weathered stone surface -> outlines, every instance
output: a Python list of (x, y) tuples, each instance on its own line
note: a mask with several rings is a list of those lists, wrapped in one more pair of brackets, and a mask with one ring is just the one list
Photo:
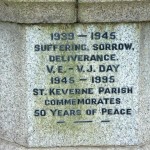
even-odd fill
[(70, 2), (68, 3), (72, 2), (76, 2), (76, 0), (3, 0), (3, 2), (67, 2), (65, 3)]
[(150, 0), (80, 0), (77, 2), (82, 3), (87, 3), (100, 2), (147, 2)]
[(128, 22), (149, 21), (150, 15), (150, 4), (149, 0), (122, 0), (124, 1), (116, 0), (79, 0), (78, 3), (78, 8), (76, 8), (77, 4), (77, 0), (2, 0), (4, 1), (0, 1), (0, 20), (3, 21), (13, 22), (20, 23), (63, 23), (86, 22)]
[[(105, 25), (84, 25), (80, 24), (78, 25), (51, 25), (43, 27), (39, 26), (26, 27), (26, 48), (28, 57), (27, 62), (27, 72), (28, 94), (29, 110), (28, 114), (30, 127), (28, 131), (33, 134), (28, 137), (29, 146), (34, 147), (63, 146), (91, 145), (95, 146), (104, 145), (136, 145), (141, 143), (137, 135), (138, 133), (138, 89), (139, 59), (139, 41), (140, 37), (139, 30), (139, 26), (135, 24)], [(82, 58), (74, 60), (69, 56), (90, 56), (95, 54), (102, 55), (114, 54), (115, 59), (111, 61), (102, 61), (83, 60)], [(117, 92), (117, 94), (98, 92), (100, 86), (109, 88), (118, 87), (121, 89), (124, 87), (134, 91), (133, 95), (130, 93), (121, 94)], [(102, 114), (102, 109), (106, 109), (105, 108), (114, 110), (114, 108), (123, 109), (132, 109), (132, 115), (112, 115)], [(71, 94), (63, 94), (62, 89), (66, 90), (69, 89), (85, 89), (90, 87), (93, 91), (86, 94), (79, 94), (75, 92), (71, 92)], [(91, 103), (92, 99), (96, 99), (97, 103), (102, 98), (112, 98), (113, 104), (110, 103), (106, 104), (97, 104)], [(55, 37), (55, 33), (74, 33), (74, 39), (69, 35), (68, 39), (59, 40), (59, 35)], [(91, 81), (92, 76), (99, 76), (99, 75), (108, 77), (110, 81), (95, 81)], [(61, 82), (57, 84), (51, 77), (63, 78), (67, 76), (67, 81), (70, 77), (70, 82), (65, 83)], [(111, 64), (117, 68), (110, 71), (98, 71), (100, 66), (103, 67)], [(80, 49), (76, 51), (72, 46), (74, 44), (86, 44), (84, 51)], [(32, 91), (36, 89), (44, 89), (44, 94), (40, 96), (33, 95)], [(98, 36), (99, 40), (91, 39), (96, 37), (91, 37), (93, 33), (97, 32), (100, 31), (102, 35)], [(68, 104), (57, 104), (57, 100), (61, 101), (62, 100), (72, 101)], [(128, 49), (119, 43), (134, 44)], [(87, 115), (89, 109), (95, 110), (95, 114), (91, 115)], [(116, 51), (112, 49), (111, 43), (116, 43), (117, 47)], [(50, 50), (47, 49), (42, 52), (44, 45), (50, 45)], [(48, 71), (47, 66), (50, 68), (53, 64), (54, 66), (52, 73)], [(63, 71), (61, 74), (57, 66), (63, 66)], [(42, 111), (43, 109), (44, 117), (38, 115), (41, 109)], [(105, 39), (106, 33), (102, 39), (102, 36), (106, 31), (109, 37)], [(102, 44), (103, 50), (96, 48), (100, 44)], [(79, 112), (71, 113), (76, 115), (70, 115), (70, 111), (74, 110)], [(78, 98), (81, 102), (83, 98), (85, 102), (78, 104)], [(106, 43), (111, 46), (106, 51)], [(86, 78), (88, 81), (80, 81), (81, 78)], [(78, 37), (78, 35), (87, 35), (87, 37)], [(83, 71), (79, 71), (82, 65), (84, 65)], [(59, 93), (51, 89), (60, 89)], [(51, 45), (56, 45), (56, 50)], [(66, 45), (71, 48), (66, 50)], [(34, 111), (37, 117), (33, 116)], [(123, 51), (118, 51), (119, 47)], [(115, 102), (119, 99), (120, 103)], [(69, 70), (69, 68), (73, 68), (73, 70)], [(57, 56), (57, 62), (55, 56)], [(72, 102), (73, 99), (76, 102)], [(52, 38), (52, 33), (54, 34)]]
[[(150, 23), (104, 24), (95, 24), (53, 25), (38, 26), (36, 25), (30, 26), (5, 23), (0, 23), (1, 67), (1, 85), (0, 118), (0, 138), (29, 147), (43, 147), (66, 146), (75, 146), (86, 145), (84, 146), (120, 145), (124, 146), (131, 145), (143, 145), (149, 142), (150, 132), (150, 111), (149, 90), (150, 86), (149, 82), (150, 74), (149, 60), (150, 54), (149, 50), (150, 32)], [(45, 100), (60, 99), (72, 99), (94, 98), (98, 99), (100, 96), (103, 100), (104, 97), (120, 98), (121, 103), (90, 105), (45, 105)], [(104, 61), (100, 62), (92, 61), (62, 61), (61, 57), (55, 61), (50, 60), (50, 56), (60, 55), (66, 57), (74, 55), (84, 55), (102, 54), (115, 54), (115, 61)], [(46, 91), (50, 88), (70, 89), (71, 88), (86, 88), (94, 88), (94, 94), (84, 95), (56, 95), (52, 92), (50, 94)], [(92, 109), (101, 110), (102, 107), (111, 109), (116, 108), (132, 108), (132, 115), (102, 115), (100, 110), (95, 114), (90, 116), (84, 114), (87, 109)], [(69, 44), (87, 44), (86, 49), (82, 51), (69, 51), (64, 51), (64, 46), (57, 46), (56, 50), (40, 51), (39, 46), (34, 45), (50, 44), (51, 45), (60, 44), (64, 45)], [(112, 44), (114, 43), (132, 43), (132, 47), (128, 50), (107, 50), (93, 50), (93, 44)], [(99, 94), (97, 88), (102, 87), (133, 87), (133, 93), (125, 94)], [(82, 114), (77, 116), (63, 116), (53, 115), (51, 109), (69, 110), (76, 109), (82, 110)], [(102, 83), (98, 84), (91, 84), (90, 76), (115, 76), (115, 82), (106, 84)], [(75, 77), (75, 83), (71, 84), (52, 84), (51, 77), (58, 77)], [(120, 65), (118, 70), (106, 73), (103, 72), (97, 73), (98, 65), (101, 64), (106, 65), (111, 64)], [(71, 72), (66, 68), (70, 67), (77, 68), (77, 65), (83, 65), (86, 67), (83, 72), (79, 72), (76, 69)], [(56, 73), (49, 73), (47, 66), (54, 65)], [(48, 113), (45, 117), (38, 116), (39, 110), (44, 110)], [(108, 37), (97, 34), (93, 37), (92, 32), (99, 32), (103, 33), (108, 32)], [(56, 70), (59, 65), (64, 67), (66, 72), (61, 73)], [(44, 89), (44, 94), (36, 95), (35, 89)], [(88, 72), (90, 64), (96, 69), (96, 72)], [(92, 122), (83, 124), (77, 124), (83, 120), (92, 120)], [(62, 34), (60, 41), (59, 35), (54, 33), (71, 33), (67, 34), (67, 38)], [(80, 83), (80, 77), (89, 79)], [(102, 123), (103, 120), (108, 120), (111, 122)], [(87, 37), (81, 37), (78, 35), (87, 35)], [(65, 124), (58, 124), (63, 120)], [(108, 45), (106, 49), (110, 49)], [(2, 146), (6, 145), (2, 142)], [(114, 38), (114, 33), (116, 34)]]
[(58, 1), (58, 2), (51, 0), (47, 1), (23, 1), (25, 2), (20, 1), (16, 2), (17, 1), (0, 1), (0, 20), (3, 21), (21, 23), (72, 23), (76, 22), (76, 14), (75, 1), (71, 0), (65, 1)]
[(89, 147), (91, 146), (87, 147), (68, 147), (52, 148), (26, 148), (22, 146), (20, 146), (16, 144), (5, 141), (0, 139), (0, 150), (148, 150), (150, 149), (150, 145), (140, 146), (134, 146), (122, 147), (116, 146), (118, 147), (113, 146), (109, 147), (105, 146), (107, 147), (104, 146), (100, 147)]
[(0, 74), (0, 138), (16, 143), (16, 142), (20, 144), (21, 145), (26, 145), (26, 142), (28, 135), (27, 129), (28, 131), (27, 112), (28, 107), (27, 103), (26, 94), (27, 89), (26, 82), (26, 74), (25, 72), (26, 68), (25, 66), (26, 62), (26, 58), (25, 53), (26, 55), (25, 42), (25, 32), (23, 27), (15, 24), (1, 23), (0, 24), (0, 58), (0, 69), (1, 67)]
[(142, 139), (142, 143), (148, 143), (150, 140), (150, 100), (147, 99), (150, 99), (150, 93), (148, 89), (150, 88), (148, 88), (150, 85), (150, 76), (149, 72), (150, 64), (150, 59), (147, 58), (150, 57), (150, 41), (149, 43), (150, 35), (150, 24), (148, 23), (143, 23), (143, 24), (141, 27), (141, 35), (140, 50), (141, 48), (140, 55), (140, 63), (141, 69), (139, 76), (140, 80), (139, 81), (139, 87), (140, 101), (142, 101), (139, 106), (139, 126), (141, 129), (139, 133), (139, 137)]
[(125, 1), (111, 2), (106, 0), (106, 1), (95, 0), (94, 2), (90, 0), (79, 0), (78, 19), (79, 22), (130, 22), (149, 21), (150, 19), (150, 4), (149, 0), (147, 1), (143, 0), (137, 1)]

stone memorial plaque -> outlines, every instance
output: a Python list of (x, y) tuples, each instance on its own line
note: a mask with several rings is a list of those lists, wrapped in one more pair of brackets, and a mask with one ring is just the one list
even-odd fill
[(26, 36), (27, 62), (26, 71), (28, 91), (27, 90), (28, 109), (27, 114), (29, 122), (28, 132), (30, 133), (28, 139), (30, 147), (65, 146), (88, 145), (94, 146), (103, 145), (133, 145), (138, 143), (137, 131), (138, 129), (138, 83), (139, 61), (139, 28), (137, 24), (92, 24), (58, 25), (53, 25), (26, 27)]

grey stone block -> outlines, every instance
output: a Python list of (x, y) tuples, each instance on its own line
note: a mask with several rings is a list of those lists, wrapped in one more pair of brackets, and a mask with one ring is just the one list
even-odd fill
[(63, 0), (55, 1), (57, 0), (39, 1), (41, 0), (37, 1), (25, 0), (27, 1), (18, 0), (12, 1), (14, 0), (9, 1), (5, 0), (6, 1), (0, 1), (0, 20), (3, 21), (9, 22), (24, 23), (72, 23), (76, 22), (76, 11), (75, 4), (76, 6), (75, 0)]
[(93, 0), (95, 1), (89, 0), (79, 0), (78, 17), (78, 21), (81, 22), (87, 22), (85, 23), (92, 22), (135, 22), (146, 21), (150, 21), (150, 2), (146, 0), (132, 1), (121, 1), (101, 0)]
[[(149, 88), (150, 82), (149, 84), (150, 78), (149, 70), (150, 66), (150, 41), (149, 43), (150, 37), (150, 24), (148, 23), (143, 23), (141, 27), (141, 33), (140, 50), (141, 48), (140, 55), (140, 65), (141, 67), (139, 77), (139, 89), (140, 99), (138, 100), (142, 101), (139, 106), (139, 125), (140, 129), (139, 136), (143, 142), (144, 143), (148, 143), (150, 140), (150, 119), (147, 118), (150, 118), (150, 101), (147, 99), (150, 99), (150, 92), (148, 86)], [(147, 124), (146, 126), (144, 125)]]
[(102, 2), (113, 2), (111, 3), (118, 2), (147, 2), (150, 0), (78, 0), (79, 3), (89, 3)]
[[(99, 24), (74, 24), (70, 25), (66, 24), (58, 25), (19, 25), (11, 23), (0, 23), (0, 69), (1, 67), (0, 76), (1, 91), (0, 96), (0, 139), (5, 139), (1, 141), (0, 140), (1, 150), (5, 150), (5, 142), (4, 140), (21, 145), (24, 147), (45, 147), (68, 146), (102, 146), (107, 145), (112, 149), (118, 146), (129, 146), (133, 145), (140, 149), (150, 141), (150, 100), (149, 102), (150, 95), (149, 91), (150, 87), (149, 79), (150, 81), (150, 53), (149, 49), (150, 45), (150, 23), (143, 23)], [(129, 85), (134, 87), (134, 91), (133, 95), (128, 95), (120, 94), (121, 101), (121, 105), (112, 105), (116, 108), (132, 107), (134, 115), (125, 117), (123, 116), (103, 116), (99, 113), (92, 117), (93, 121), (92, 125), (88, 124), (75, 125), (74, 122), (78, 119), (86, 120), (87, 116), (86, 115), (70, 117), (53, 116), (51, 113), (44, 117), (38, 117), (34, 116), (35, 109), (43, 109), (47, 110), (52, 109), (71, 109), (71, 108), (84, 110), (88, 109), (89, 105), (80, 106), (76, 105), (62, 106), (48, 106), (44, 104), (44, 100), (47, 99), (47, 93), (42, 96), (37, 96), (33, 95), (33, 88), (50, 88), (49, 81), (51, 74), (48, 74), (45, 70), (45, 65), (47, 64), (51, 65), (52, 63), (56, 66), (63, 64), (66, 68), (71, 65), (83, 64), (88, 66), (89, 62), (77, 62), (73, 63), (63, 62), (49, 62), (48, 55), (61, 55), (66, 57), (73, 54), (85, 54), (89, 55), (102, 53), (100, 51), (72, 52), (52, 51), (41, 52), (39, 51), (35, 52), (33, 47), (37, 44), (46, 43), (56, 44), (56, 40), (50, 41), (50, 34), (53, 32), (75, 32), (75, 34), (83, 34), (98, 31), (115, 31), (118, 36), (115, 42), (118, 43), (124, 43), (133, 42), (134, 44), (132, 51), (110, 51), (118, 56), (116, 63), (118, 63), (122, 66), (122, 70), (115, 74), (119, 81), (110, 86), (116, 86), (114, 87)], [(76, 41), (70, 42), (71, 44), (78, 43), (85, 43), (89, 46), (89, 50), (92, 50), (92, 45), (95, 43), (113, 43), (114, 41), (102, 39), (101, 41), (85, 39), (81, 40), (78, 36)], [(80, 86), (81, 87), (97, 87), (101, 85), (94, 85), (89, 82), (87, 83), (78, 83), (74, 85), (60, 85), (60, 88), (71, 88)], [(99, 123), (102, 119), (106, 119), (108, 118), (113, 121), (107, 125)], [(75, 71), (69, 74), (65, 73), (68, 76), (72, 75), (78, 78), (83, 75)], [(62, 117), (66, 122), (66, 124), (55, 125)], [(55, 98), (69, 98), (65, 95), (59, 95)], [(62, 41), (57, 44), (68, 44), (69, 41)], [(105, 96), (95, 93), (94, 97)], [(84, 98), (84, 95), (80, 95), (76, 98)], [(92, 107), (100, 109), (101, 107), (97, 105)], [(97, 62), (90, 62), (92, 65), (97, 64)], [(55, 95), (48, 97), (51, 100)], [(54, 88), (58, 86), (55, 85), (50, 85)], [(106, 50), (102, 52), (106, 55)], [(84, 77), (89, 77), (87, 73)]]
[(17, 144), (11, 143), (0, 139), (0, 150), (148, 150), (150, 149), (150, 145), (146, 144), (148, 145), (140, 146), (133, 146), (123, 147), (115, 146), (107, 147), (109, 146), (95, 147), (89, 147), (91, 146), (87, 147), (80, 146), (78, 147), (65, 147), (49, 148), (28, 148), (21, 146)]
[(72, 2), (76, 2), (76, 0), (3, 0), (3, 2), (60, 2), (58, 3), (63, 2), (69, 3)]
[(21, 145), (26, 145), (27, 143), (28, 132), (27, 111), (26, 91), (27, 91), (26, 80), (25, 66), (26, 62), (25, 49), (25, 31), (23, 27), (19, 25), (14, 24), (0, 23), (0, 69), (1, 67), (0, 74), (0, 92), (1, 90), (0, 99), (0, 138), (16, 143), (16, 141)]

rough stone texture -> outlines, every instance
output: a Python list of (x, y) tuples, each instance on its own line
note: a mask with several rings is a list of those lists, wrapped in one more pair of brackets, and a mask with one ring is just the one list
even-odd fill
[(128, 2), (130, 1), (116, 2), (107, 2), (101, 3), (101, 1), (95, 0), (95, 2), (91, 3), (91, 0), (79, 0), (78, 15), (78, 21), (81, 22), (134, 22), (145, 21), (149, 21), (150, 19), (150, 1), (134, 1)]
[[(138, 135), (138, 93), (139, 53), (139, 26), (135, 24), (123, 24), (93, 25), (79, 24), (77, 25), (48, 25), (43, 27), (41, 26), (30, 26), (26, 28), (26, 46), (28, 58), (27, 61), (28, 65), (27, 72), (28, 91), (29, 113), (28, 112), (30, 126), (29, 133), (32, 133), (28, 139), (30, 147), (66, 146), (87, 145), (97, 146), (102, 145), (135, 145), (140, 144), (140, 141), (137, 135)], [(50, 62), (48, 58), (49, 55), (56, 56), (56, 55), (65, 56), (66, 60), (68, 56), (81, 55), (108, 54), (106, 50), (102, 51), (98, 50), (94, 52), (92, 45), (95, 44), (106, 43), (133, 43), (131, 50), (114, 51), (110, 51), (109, 54), (115, 54), (116, 56), (116, 61), (104, 61), (100, 62), (94, 61), (82, 61)], [(121, 98), (121, 104), (119, 105), (104, 104), (94, 105), (85, 105), (81, 104), (71, 105), (44, 105), (44, 100), (61, 99), (83, 99), (90, 99), (95, 98), (97, 99), (105, 97)], [(33, 47), (39, 43), (42, 45), (51, 43), (52, 44), (70, 44), (74, 43), (79, 44), (86, 44), (89, 50), (90, 51), (61, 51), (58, 49), (55, 51), (52, 50), (43, 52), (39, 51), (34, 51)], [(102, 83), (98, 84), (91, 84), (91, 76), (99, 76), (100, 72), (97, 72), (99, 64), (107, 65), (110, 64), (120, 65), (118, 72), (103, 72), (101, 76), (114, 75), (117, 81), (113, 84), (109, 83), (105, 84)], [(63, 94), (55, 96), (54, 94), (48, 95), (48, 88), (72, 89), (85, 88), (94, 88), (94, 94), (89, 95), (75, 94), (73, 95)], [(134, 94), (98, 94), (98, 90), (99, 86), (114, 87), (133, 87)], [(132, 116), (124, 115), (109, 115), (102, 115), (100, 112), (102, 108), (132, 108)], [(55, 32), (61, 33), (66, 32), (68, 33), (75, 32), (75, 39), (71, 41), (60, 40), (56, 41), (49, 38), (51, 33)], [(97, 31), (103, 33), (107, 31), (109, 35), (112, 32), (116, 32), (117, 39), (113, 40), (107, 39), (95, 40), (91, 40), (90, 33)], [(75, 84), (50, 84), (49, 80), (51, 76), (60, 77), (71, 77), (75, 76)], [(49, 109), (56, 110), (54, 109), (65, 110), (81, 110), (83, 114), (72, 116), (53, 116)], [(47, 72), (46, 65), (52, 65), (56, 66), (61, 65), (66, 69), (66, 73), (61, 74), (59, 73), (51, 74)], [(79, 73), (77, 70), (77, 65), (84, 65), (85, 69), (89, 69), (89, 65), (92, 65), (97, 70), (93, 73), (85, 72), (87, 73)], [(33, 116), (33, 112), (37, 109), (42, 109), (46, 110), (47, 114), (45, 117), (37, 117)], [(45, 95), (41, 96), (34, 96), (31, 92), (35, 88), (40, 88), (45, 89)], [(97, 114), (90, 116), (86, 115), (86, 109), (97, 109)], [(81, 120), (92, 120), (92, 123), (85, 123), (77, 124), (73, 122)], [(76, 36), (83, 34), (88, 36), (85, 38), (81, 38)], [(101, 123), (102, 120), (110, 120), (110, 123)], [(86, 82), (80, 81), (80, 78), (88, 78)], [(63, 124), (57, 124), (61, 120), (66, 122)], [(73, 67), (73, 72), (67, 69)]]
[[(148, 23), (143, 23), (143, 24), (141, 27), (141, 41), (140, 45), (141, 49), (140, 56), (140, 62), (141, 70), (139, 76), (140, 79), (139, 84), (140, 92), (138, 93), (142, 96), (140, 96), (140, 101), (144, 101), (139, 105), (139, 127), (141, 128), (139, 136), (142, 140), (143, 143), (148, 143), (150, 140), (150, 99), (150, 94), (149, 90), (150, 82), (149, 84), (150, 78), (150, 70), (149, 72), (150, 64), (150, 41), (150, 24)], [(147, 124), (147, 126), (144, 125)]]
[(79, 0), (77, 5), (77, 0), (3, 0), (1, 1), (0, 2), (0, 21), (4, 21), (20, 23), (63, 23), (86, 22), (121, 22), (119, 21), (126, 22), (130, 22), (149, 21), (150, 19), (150, 1), (148, 0), (122, 0), (124, 1), (118, 0)]
[(148, 150), (150, 149), (150, 145), (142, 146), (136, 146), (122, 147), (118, 147), (120, 146), (116, 147), (112, 146), (112, 147), (89, 147), (91, 146), (87, 147), (62, 147), (58, 148), (60, 147), (56, 148), (26, 148), (13, 143), (8, 142), (0, 139), (0, 150)]
[(100, 2), (147, 2), (150, 0), (80, 0), (77, 2), (82, 3), (87, 3)]
[[(1, 64), (2, 72), (0, 72), (1, 85), (0, 118), (0, 138), (29, 147), (35, 147), (62, 146), (91, 145), (95, 146), (104, 145), (144, 145), (149, 142), (150, 132), (150, 113), (149, 90), (150, 86), (148, 81), (150, 77), (149, 64), (149, 58), (150, 54), (149, 50), (150, 44), (149, 45), (150, 37), (150, 23), (136, 23), (97, 25), (65, 25), (55, 25), (35, 26), (19, 25), (7, 23), (1, 23), (0, 26)], [(122, 117), (114, 119), (115, 118), (111, 117), (115, 124), (107, 126), (104, 125), (100, 127), (97, 123), (97, 129), (94, 125), (93, 127), (87, 125), (83, 126), (82, 131), (78, 132), (78, 128), (72, 127), (72, 124), (61, 127), (56, 127), (55, 122), (58, 118), (53, 119), (53, 117), (49, 123), (50, 116), (43, 118), (34, 118), (33, 113), (36, 108), (45, 108), (48, 106), (43, 106), (43, 97), (39, 97), (39, 99), (33, 96), (32, 90), (35, 86), (38, 88), (43, 88), (48, 81), (48, 76), (45, 72), (45, 69), (43, 65), (47, 63), (47, 53), (40, 55), (40, 52), (35, 54), (34, 49), (34, 44), (39, 43), (49, 42), (50, 33), (59, 31), (66, 32), (75, 31), (78, 33), (84, 33), (88, 31), (88, 33), (95, 28), (105, 31), (105, 28), (110, 31), (115, 30), (119, 34), (119, 38), (117, 39), (117, 43), (122, 41), (127, 42), (133, 42), (135, 47), (136, 53), (132, 53), (127, 56), (129, 64), (122, 61), (127, 55), (121, 52), (120, 55), (122, 63), (122, 67), (124, 68), (123, 73), (119, 72), (118, 77), (122, 81), (132, 85), (137, 89), (133, 96), (134, 101), (131, 101), (131, 97), (127, 95), (128, 100), (124, 99), (123, 107), (127, 102), (129, 106), (133, 106), (134, 114), (132, 117), (132, 122), (130, 117), (126, 118)], [(78, 42), (84, 42), (88, 44), (93, 44), (93, 42), (83, 40), (78, 40)], [(1, 150), (5, 149), (5, 142), (1, 140)], [(102, 119), (98, 115), (94, 118)], [(92, 135), (94, 140), (89, 141)], [(100, 137), (100, 139), (96, 138), (95, 134)], [(128, 77), (128, 72), (132, 75)], [(100, 131), (103, 127), (103, 132)], [(129, 79), (127, 81), (123, 78)], [(87, 133), (91, 134), (90, 137)], [(132, 66), (130, 69), (129, 65)], [(106, 42), (105, 40), (101, 42)], [(87, 130), (89, 126), (89, 130)]]
[(65, 2), (67, 3), (70, 2), (68, 3), (72, 2), (76, 2), (76, 0), (1, 0), (4, 2)]
[(1, 90), (0, 97), (0, 137), (9, 141), (11, 141), (15, 143), (16, 141), (21, 145), (26, 145), (27, 133), (27, 110), (26, 91), (27, 91), (26, 86), (26, 82), (25, 65), (24, 67), (26, 60), (24, 44), (25, 45), (24, 31), (22, 27), (16, 24), (0, 23), (0, 57), (0, 69), (1, 67), (0, 76), (0, 92)]
[(53, 1), (47, 1), (49, 2), (43, 1), (34, 1), (36, 2), (30, 1), (23, 1), (25, 2), (17, 1), (19, 2), (13, 1), (0, 1), (0, 20), (3, 21), (21, 23), (72, 23), (76, 22), (76, 14), (75, 1), (71, 0), (69, 1), (57, 1), (59, 2)]

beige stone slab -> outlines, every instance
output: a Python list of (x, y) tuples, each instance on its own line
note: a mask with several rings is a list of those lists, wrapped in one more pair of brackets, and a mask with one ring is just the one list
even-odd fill
[[(100, 3), (88, 3), (92, 1), (87, 1), (88, 2), (86, 3), (79, 3), (78, 16), (78, 21), (81, 22), (121, 22), (134, 22), (145, 21), (149, 21), (150, 19), (150, 1), (136, 1), (138, 2), (133, 1), (129, 2), (130, 1), (110, 2), (102, 3), (99, 1), (95, 1)], [(86, 1), (82, 0), (84, 1), (79, 1), (82, 2), (86, 2)]]
[(76, 22), (76, 13), (75, 2), (71, 0), (72, 1), (57, 1), (59, 2), (50, 1), (46, 2), (46, 1), (41, 2), (39, 1), (35, 2), (35, 1), (31, 3), (31, 1), (23, 2), (20, 1), (16, 2), (15, 1), (13, 2), (0, 1), (0, 20), (3, 21), (9, 22), (24, 23), (72, 23)]

